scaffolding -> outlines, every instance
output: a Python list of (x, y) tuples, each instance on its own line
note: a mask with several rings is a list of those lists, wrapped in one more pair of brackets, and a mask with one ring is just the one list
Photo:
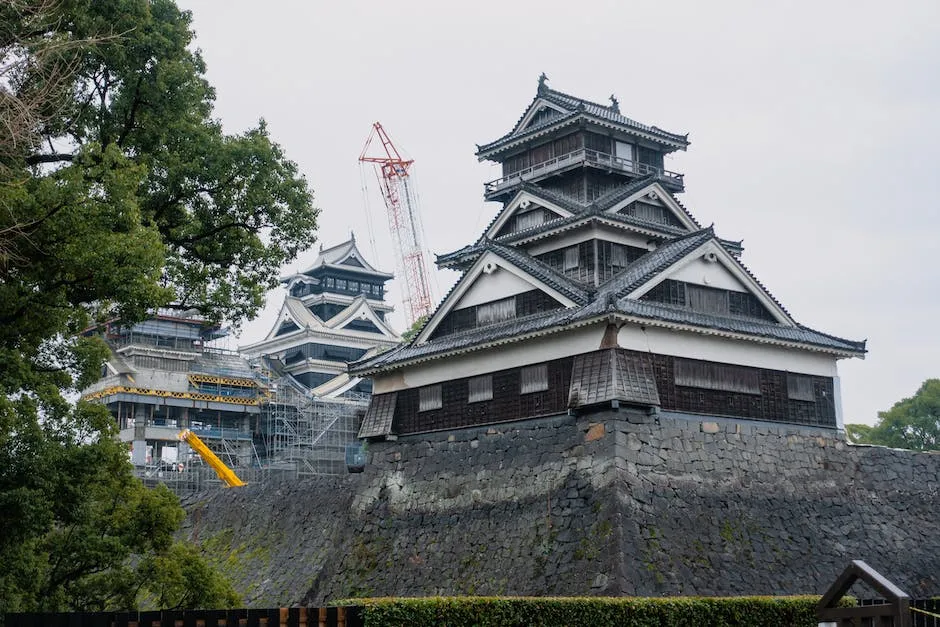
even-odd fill
[(367, 406), (367, 397), (329, 399), (316, 397), (288, 374), (271, 384), (270, 395), (261, 407), (262, 454), (272, 468), (294, 469), (298, 476), (325, 474), (343, 474), (347, 472), (345, 454), (347, 445), (358, 443), (357, 435)]

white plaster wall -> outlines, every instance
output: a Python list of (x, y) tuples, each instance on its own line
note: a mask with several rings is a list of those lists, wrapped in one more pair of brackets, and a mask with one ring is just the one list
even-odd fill
[(683, 266), (665, 278), (734, 291), (743, 292), (748, 291), (740, 281), (724, 266), (718, 262), (706, 262), (699, 255), (699, 258)]
[(189, 387), (188, 377), (187, 373), (174, 372), (147, 369), (134, 374), (134, 383), (129, 384), (134, 387), (179, 392), (188, 391)]
[(618, 335), (620, 346), (628, 349), (687, 358), (741, 365), (829, 377), (837, 377), (837, 361), (835, 356), (746, 341), (653, 327), (643, 327), (637, 324), (628, 324), (621, 328)]
[(491, 274), (481, 274), (474, 283), (461, 297), (454, 306), (454, 309), (464, 308), (512, 296), (535, 289), (536, 286), (502, 267), (498, 267), (496, 271)]
[(405, 371), (376, 376), (373, 380), (375, 394), (422, 386), (449, 380), (480, 375), (500, 370), (544, 362), (599, 349), (607, 322), (603, 322), (591, 326), (553, 335), (493, 348), (486, 350), (429, 362), (409, 368)]

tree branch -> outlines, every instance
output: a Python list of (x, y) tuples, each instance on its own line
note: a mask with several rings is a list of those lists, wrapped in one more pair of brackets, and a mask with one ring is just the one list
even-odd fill
[(27, 165), (35, 165), (47, 163), (70, 162), (74, 161), (76, 155), (69, 153), (58, 153), (54, 154), (49, 154), (31, 155), (26, 157), (26, 161)]

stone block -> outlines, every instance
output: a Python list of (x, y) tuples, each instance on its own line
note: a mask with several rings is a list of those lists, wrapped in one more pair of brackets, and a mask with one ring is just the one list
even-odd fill
[(606, 432), (604, 423), (596, 423), (590, 425), (584, 437), (585, 442), (590, 442), (598, 440), (604, 437)]

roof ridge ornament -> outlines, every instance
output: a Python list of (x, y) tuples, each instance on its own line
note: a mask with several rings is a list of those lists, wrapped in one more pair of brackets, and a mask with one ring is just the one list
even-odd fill
[(547, 75), (543, 72), (539, 75), (538, 84), (538, 89), (537, 93), (540, 95), (546, 92), (548, 89), (547, 83), (548, 79)]
[(619, 102), (614, 93), (609, 96), (609, 98), (611, 103), (610, 108), (613, 111), (619, 114), (620, 112), (619, 106)]

